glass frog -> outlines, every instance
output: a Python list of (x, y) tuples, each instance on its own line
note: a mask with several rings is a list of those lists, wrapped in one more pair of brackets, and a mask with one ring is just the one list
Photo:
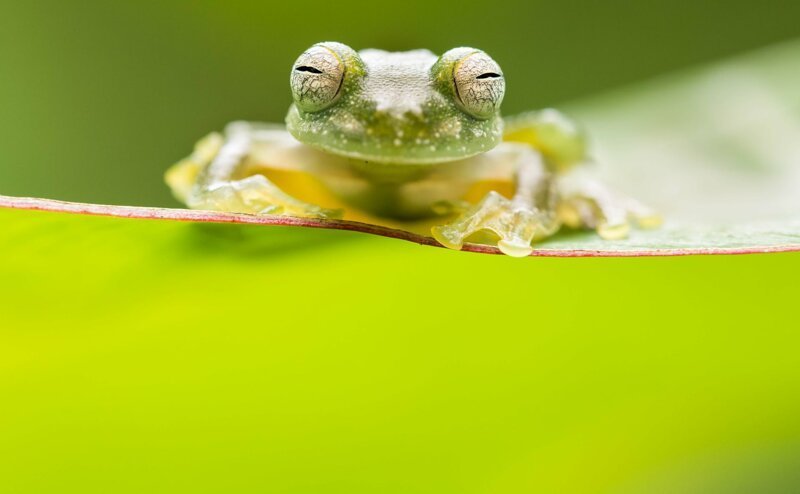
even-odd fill
[(466, 240), (492, 244), (511, 257), (531, 254), (533, 242), (554, 234), (562, 226), (595, 229), (602, 238), (616, 239), (626, 236), (631, 220), (648, 227), (658, 223), (657, 215), (644, 206), (572, 171), (587, 160), (587, 139), (583, 130), (556, 110), (548, 109), (503, 119), (499, 113), (505, 90), (505, 79), (499, 64), (481, 50), (461, 46), (438, 56), (427, 50), (396, 52), (368, 49), (357, 52), (339, 42), (322, 42), (302, 53), (291, 68), (290, 85), (294, 103), (290, 106), (285, 126), (245, 122), (231, 122), (223, 134), (213, 133), (197, 143), (194, 153), (167, 171), (166, 179), (176, 197), (192, 208), (255, 214), (278, 214), (308, 217), (351, 219), (426, 232), (447, 248), (460, 249)]

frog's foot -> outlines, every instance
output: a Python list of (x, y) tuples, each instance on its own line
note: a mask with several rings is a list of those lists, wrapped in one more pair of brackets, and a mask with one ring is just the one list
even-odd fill
[(662, 219), (655, 211), (636, 200), (623, 195), (614, 193), (600, 183), (592, 181), (584, 181), (577, 187), (569, 187), (562, 191), (562, 198), (559, 202), (558, 215), (561, 221), (566, 225), (573, 228), (581, 228), (585, 227), (595, 229), (600, 237), (611, 240), (621, 239), (627, 237), (632, 221), (641, 228), (655, 228), (661, 225)]
[(521, 201), (508, 199), (493, 191), (478, 203), (466, 211), (453, 222), (432, 228), (433, 237), (443, 245), (452, 249), (461, 249), (465, 240), (471, 235), (482, 230), (488, 230), (500, 237), (497, 246), (504, 254), (516, 257), (524, 257), (532, 252), (531, 242), (535, 239), (551, 235), (559, 228), (555, 212), (547, 210), (539, 210)]
[(217, 155), (224, 144), (224, 137), (218, 133), (212, 133), (198, 141), (191, 156), (182, 160), (168, 169), (165, 175), (165, 180), (171, 189), (175, 197), (180, 201), (186, 203), (198, 178), (203, 170), (212, 162)]
[(207, 187), (197, 187), (189, 196), (187, 203), (192, 209), (201, 209), (254, 214), (277, 214), (302, 217), (309, 217), (329, 219), (342, 218), (343, 210), (333, 209), (328, 209), (296, 199), (284, 192), (262, 175), (253, 175), (243, 179), (218, 183)]

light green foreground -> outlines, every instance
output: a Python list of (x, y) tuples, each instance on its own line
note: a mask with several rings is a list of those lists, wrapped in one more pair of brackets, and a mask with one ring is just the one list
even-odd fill
[(207, 226), (2, 210), (2, 294), (0, 366), (0, 474), (5, 492), (199, 492), (386, 493), (649, 492), (649, 482), (682, 482), (695, 469), (720, 460), (724, 481), (763, 474), (763, 455), (793, 462), (800, 437), (797, 350), (800, 339), (793, 324), (800, 256), (795, 254), (641, 259), (517, 259), (449, 251), (344, 232), (276, 228)]

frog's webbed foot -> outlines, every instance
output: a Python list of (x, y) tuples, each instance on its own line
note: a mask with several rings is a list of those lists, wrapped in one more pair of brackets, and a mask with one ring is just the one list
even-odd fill
[(647, 206), (632, 198), (612, 191), (604, 185), (594, 180), (581, 177), (566, 176), (559, 184), (560, 199), (558, 209), (559, 218), (566, 225), (573, 228), (594, 228), (602, 238), (611, 240), (625, 238), (629, 233), (631, 221), (641, 228), (656, 228), (661, 224), (662, 220), (659, 214)]
[(540, 210), (512, 199), (508, 199), (493, 191), (485, 196), (481, 201), (465, 212), (453, 222), (432, 228), (432, 234), (442, 245), (454, 249), (460, 249), (468, 237), (482, 230), (489, 230), (499, 237), (497, 247), (505, 254), (516, 257), (524, 257), (532, 252), (531, 242), (535, 239), (551, 235), (558, 227), (554, 210)]
[(528, 256), (532, 251), (531, 243), (535, 240), (551, 235), (558, 229), (559, 225), (555, 207), (555, 198), (552, 177), (546, 170), (539, 154), (527, 148), (520, 148), (516, 176), (516, 190), (513, 198), (509, 199), (494, 191), (490, 192), (478, 203), (468, 208), (455, 220), (449, 223), (432, 228), (434, 238), (447, 248), (460, 249), (470, 236), (481, 231), (491, 231), (498, 237), (497, 246), (503, 253), (517, 257)]
[(255, 214), (279, 214), (303, 217), (311, 217), (331, 219), (342, 217), (342, 210), (328, 209), (299, 200), (287, 194), (262, 175), (253, 175), (243, 179), (217, 183), (206, 187), (198, 186), (189, 197), (187, 203), (191, 208)]
[[(170, 182), (177, 196), (185, 201), (188, 206), (194, 209), (201, 209), (254, 214), (281, 214), (295, 216), (325, 218), (339, 218), (344, 213), (340, 210), (327, 209), (300, 200), (284, 192), (264, 175), (256, 174), (240, 178), (243, 174), (242, 170), (251, 154), (252, 145), (258, 134), (251, 124), (244, 122), (236, 122), (228, 126), (224, 140), (217, 135), (211, 144), (199, 146), (190, 160), (186, 160), (177, 166), (179, 171), (186, 167), (183, 163), (197, 163), (193, 186), (183, 195), (173, 182), (183, 186), (186, 180), (174, 180)], [(173, 175), (180, 176), (176, 171)]]

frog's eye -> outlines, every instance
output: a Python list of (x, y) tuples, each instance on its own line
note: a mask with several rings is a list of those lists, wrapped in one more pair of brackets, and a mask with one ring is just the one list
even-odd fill
[(290, 82), (293, 97), (298, 107), (305, 112), (313, 112), (321, 110), (331, 105), (339, 96), (344, 78), (345, 66), (339, 56), (330, 49), (324, 46), (316, 45), (305, 52), (298, 58), (294, 64), (291, 75)]
[(477, 118), (484, 119), (488, 118), (495, 114), (499, 108), (503, 98), (505, 89), (505, 81), (500, 67), (493, 59), (483, 52), (476, 52), (465, 57), (456, 63), (453, 73), (456, 100), (466, 112)]

